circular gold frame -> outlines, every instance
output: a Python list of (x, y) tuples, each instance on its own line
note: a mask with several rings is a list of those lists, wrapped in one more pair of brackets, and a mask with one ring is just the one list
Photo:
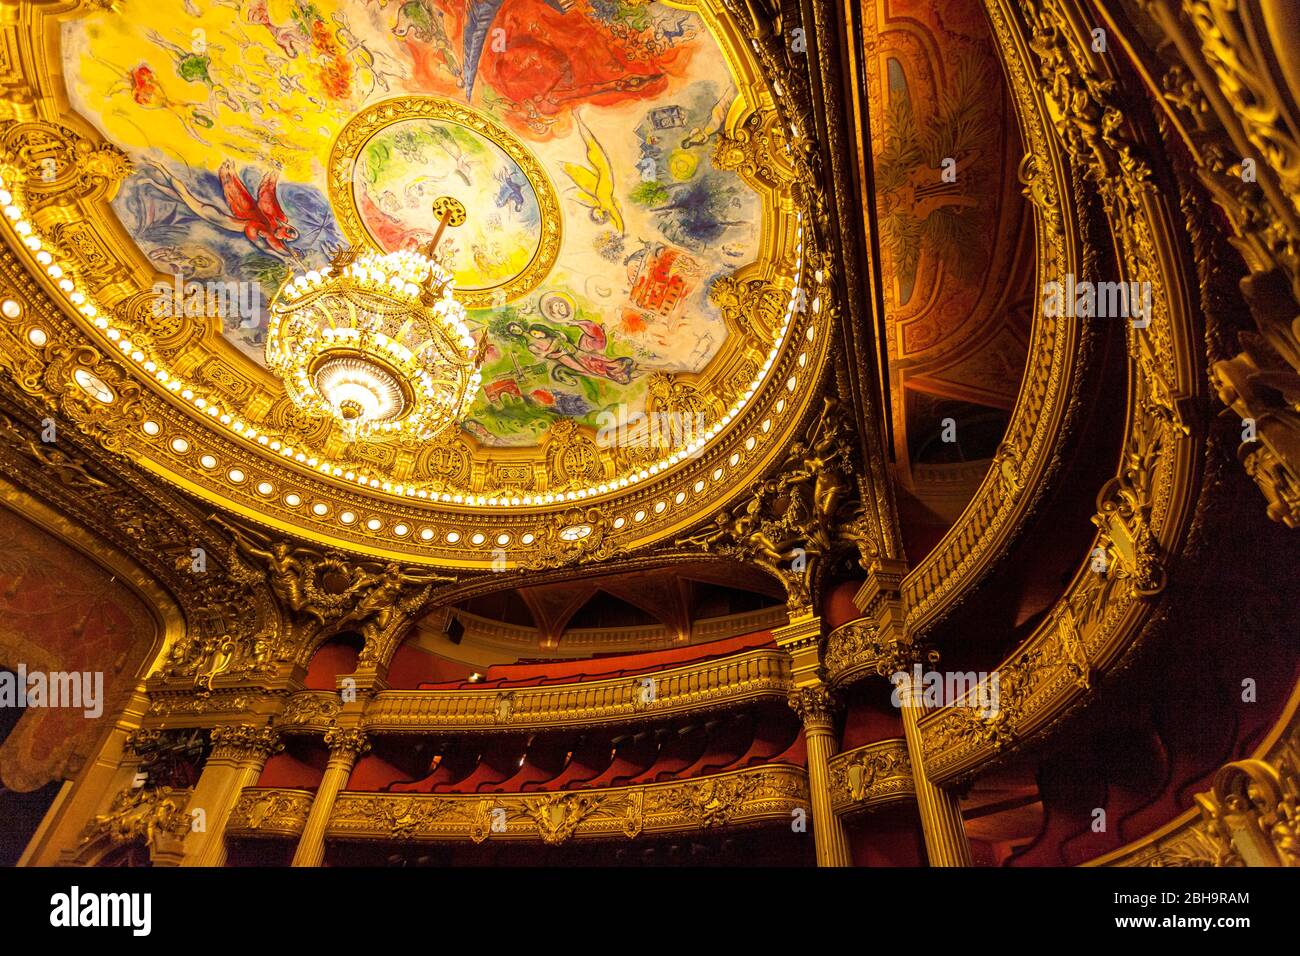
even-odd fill
[(374, 242), (358, 211), (353, 190), (353, 172), (356, 160), (371, 139), (390, 126), (413, 120), (436, 120), (460, 126), (488, 139), (517, 164), (527, 179), (538, 202), (541, 222), (538, 245), (527, 267), (505, 282), (480, 288), (458, 288), (457, 296), (466, 308), (486, 308), (503, 304), (523, 297), (543, 283), (557, 261), (564, 232), (558, 196), (540, 161), (512, 132), (491, 117), (467, 105), (436, 96), (414, 95), (381, 101), (360, 111), (340, 130), (330, 151), (327, 184), (329, 198), (342, 232), (352, 245), (369, 245)]

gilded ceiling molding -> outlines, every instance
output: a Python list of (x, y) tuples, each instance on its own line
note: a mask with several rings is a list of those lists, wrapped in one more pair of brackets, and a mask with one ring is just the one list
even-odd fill
[(1226, 764), (1215, 776), (1210, 790), (1196, 795), (1194, 807), (1163, 827), (1119, 849), (1083, 864), (1089, 866), (1142, 867), (1183, 867), (1300, 866), (1300, 686), (1296, 687), (1282, 719), (1250, 758)]
[[(531, 794), (397, 795), (343, 791), (337, 797), (325, 835), (333, 841), (400, 841), (404, 843), (519, 841), (559, 845), (575, 839), (634, 839), (643, 834), (661, 834), (740, 826), (788, 824), (794, 810), (808, 807), (806, 772), (793, 766), (771, 766), (646, 786)], [(297, 836), (305, 824), (311, 796), (303, 791), (248, 788), (241, 794), (226, 832), (233, 837)]]
[[(1016, 5), (996, 0), (989, 12), (1016, 18), (1015, 31), (1034, 52), (1037, 79), (1054, 129), (1077, 170), (1101, 195), (1114, 237), (1120, 281), (1145, 283), (1152, 290), (1150, 323), (1127, 329), (1130, 362), (1129, 423), (1117, 475), (1098, 490), (1094, 546), (1068, 588), (1035, 632), (998, 667), (995, 712), (966, 701), (931, 712), (922, 720), (927, 772), (938, 783), (963, 778), (1043, 732), (1092, 695), (1098, 679), (1131, 655), (1146, 626), (1157, 620), (1169, 556), (1185, 548), (1200, 488), (1204, 429), (1197, 420), (1198, 360), (1204, 345), (1197, 323), (1195, 274), (1183, 251), (1174, 198), (1165, 196), (1146, 157), (1153, 137), (1140, 111), (1122, 100), (1109, 58), (1092, 52), (1091, 21), (1077, 0), (1020, 0)], [(981, 685), (969, 701), (990, 699), (990, 689)]]
[[(1112, 0), (1093, 0), (1103, 23), (1122, 38), (1131, 64), (1191, 158), (1189, 174), (1226, 216), (1230, 241), (1245, 262), (1247, 273), (1240, 285), (1259, 334), (1244, 334), (1214, 357), (1210, 374), (1220, 399), (1244, 422), (1238, 458), (1264, 494), (1271, 519), (1300, 528), (1300, 416), (1296, 415), (1300, 386), (1300, 331), (1293, 320), (1300, 307), (1300, 94), (1295, 49), (1298, 39), (1292, 9), (1276, 0), (1149, 0), (1122, 8)], [(1245, 422), (1254, 423), (1253, 438), (1245, 438)]]
[(906, 741), (900, 737), (876, 742), (836, 754), (829, 762), (832, 806), (837, 816), (851, 817), (874, 809), (916, 799)]
[[(1066, 311), (1050, 315), (1036, 295), (1025, 375), (1001, 445), (977, 492), (937, 546), (915, 565), (900, 584), (906, 631), (919, 637), (936, 626), (971, 589), (992, 572), (1060, 472), (1060, 450), (1086, 413), (1080, 396), (1100, 338), (1088, 322)], [(1018, 173), (1033, 210), (1036, 240), (1035, 272), (1040, 286), (1051, 278), (1092, 275), (1098, 258), (1091, 236), (1097, 212), (1081, 189), (1069, 154), (1053, 131), (1047, 97), (1014, 22), (1010, 4), (990, 0), (986, 3), (996, 50), (1003, 61), (1025, 151)]]

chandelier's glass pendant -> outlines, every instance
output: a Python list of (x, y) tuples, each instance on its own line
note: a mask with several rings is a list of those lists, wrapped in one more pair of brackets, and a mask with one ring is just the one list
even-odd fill
[(311, 415), (334, 417), (349, 439), (394, 438), (428, 440), (459, 420), (479, 388), (481, 353), (467, 325), (464, 307), (455, 299), (452, 275), (431, 257), (444, 228), (464, 222), (464, 206), (444, 197), (433, 205), (441, 224), (426, 251), (343, 253), (328, 267), (289, 278), (281, 287), (271, 305), (266, 352), (267, 365), (280, 376), (292, 401)]

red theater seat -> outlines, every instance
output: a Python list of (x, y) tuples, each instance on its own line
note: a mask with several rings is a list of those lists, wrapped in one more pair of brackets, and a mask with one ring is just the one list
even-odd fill
[(519, 767), (519, 761), (524, 752), (525, 741), (515, 736), (494, 741), (485, 749), (476, 768), (465, 778), (454, 783), (434, 785), (433, 793), (475, 793), (483, 786), (506, 781)]
[(525, 792), (539, 790), (552, 791), (579, 788), (594, 779), (611, 766), (615, 748), (609, 737), (599, 734), (593, 734), (588, 736), (577, 748), (569, 762), (557, 776), (544, 782), (526, 784), (521, 788)]
[(469, 775), (478, 765), (478, 748), (449, 747), (431, 762), (430, 769), (426, 776), (416, 781), (393, 783), (387, 788), (388, 792), (403, 793), (432, 793), (436, 786), (456, 783)]
[(806, 747), (804, 736), (801, 730), (787, 749), (767, 762), (774, 764), (789, 764), (805, 768), (807, 762)]
[(759, 717), (751, 745), (748, 751), (726, 769), (739, 769), (771, 762), (782, 762), (780, 758), (799, 738), (797, 723), (792, 720), (778, 718), (771, 714), (764, 714)]
[(618, 742), (615, 757), (608, 767), (600, 775), (585, 782), (574, 782), (570, 789), (591, 788), (621, 785), (642, 773), (653, 764), (659, 750), (659, 745), (654, 734), (647, 732), (632, 737), (628, 737)]
[(516, 773), (502, 782), (480, 786), (478, 793), (520, 793), (529, 785), (539, 785), (553, 779), (565, 768), (567, 758), (572, 754), (573, 738), (566, 736), (535, 739), (528, 748)]
[(680, 771), (690, 766), (698, 760), (708, 742), (708, 731), (704, 725), (692, 725), (669, 732), (662, 744), (657, 760), (642, 773), (626, 782), (630, 785), (652, 783), (675, 778)]
[(748, 751), (754, 736), (754, 721), (751, 714), (744, 713), (735, 715), (718, 726), (710, 734), (704, 753), (691, 765), (674, 776), (683, 779), (717, 772), (733, 764), (740, 756)]

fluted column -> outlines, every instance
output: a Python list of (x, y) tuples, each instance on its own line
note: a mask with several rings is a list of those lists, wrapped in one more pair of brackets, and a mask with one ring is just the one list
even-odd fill
[(919, 723), (925, 711), (919, 700), (920, 687), (912, 688), (912, 696), (902, 695), (900, 708), (928, 861), (931, 866), (964, 867), (973, 865), (969, 843), (957, 798), (949, 791), (931, 782), (925, 769), (923, 745)]
[[(958, 802), (955, 795), (929, 781), (925, 768), (924, 751), (919, 722), (924, 713), (920, 686), (907, 682), (900, 697), (900, 708), (928, 860), (931, 866), (972, 866), (972, 858)], [(867, 569), (867, 577), (855, 597), (855, 604), (875, 626), (874, 644), (875, 668), (880, 676), (890, 680), (899, 671), (906, 671), (923, 656), (906, 625), (901, 588), (908, 569), (904, 561), (877, 557)]]
[(256, 783), (268, 757), (280, 744), (271, 727), (246, 724), (213, 728), (211, 735), (212, 749), (188, 805), (188, 811), (203, 810), (204, 829), (191, 831), (184, 844), (184, 854), (180, 866), (222, 867), (226, 859), (225, 829), (231, 812), (242, 791)]
[(803, 723), (806, 745), (810, 795), (814, 833), (816, 859), (818, 867), (846, 867), (852, 865), (846, 833), (841, 822), (832, 809), (829, 760), (837, 751), (837, 741), (834, 724), (834, 700), (825, 685), (814, 685), (793, 690), (789, 696), (789, 704)]
[(345, 787), (358, 756), (368, 750), (370, 746), (362, 730), (355, 728), (336, 728), (327, 731), (324, 739), (330, 751), (326, 769), (315, 796), (292, 862), (293, 867), (316, 867), (322, 863), (324, 856), (324, 838), (338, 793)]

